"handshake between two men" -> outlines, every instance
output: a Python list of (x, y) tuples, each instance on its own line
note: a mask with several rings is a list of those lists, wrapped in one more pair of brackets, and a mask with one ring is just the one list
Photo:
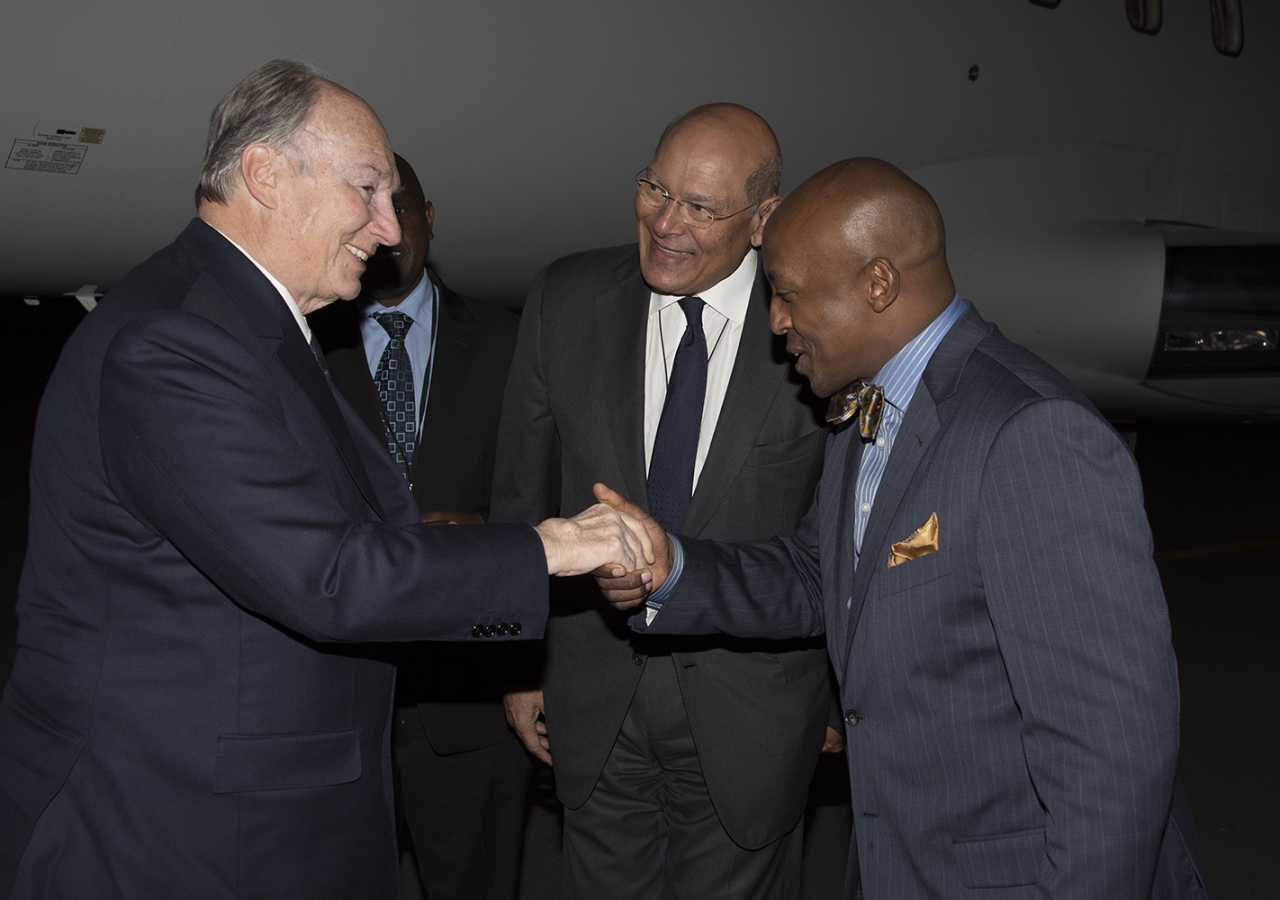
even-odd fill
[[(572, 517), (548, 519), (534, 527), (543, 542), (549, 575), (568, 576), (594, 573), (610, 600), (620, 608), (634, 607), (648, 592), (655, 580), (659, 586), (669, 570), (669, 543), (662, 528), (640, 508), (605, 486), (597, 484), (594, 491), (600, 502)], [(663, 555), (662, 565), (658, 564), (654, 547), (659, 547)]]
[(664, 529), (644, 510), (604, 484), (597, 483), (592, 490), (599, 502), (569, 519), (548, 519), (536, 527), (546, 549), (549, 574), (565, 576), (592, 573), (607, 601), (619, 610), (634, 608), (651, 592), (661, 587), (671, 570), (671, 544)]

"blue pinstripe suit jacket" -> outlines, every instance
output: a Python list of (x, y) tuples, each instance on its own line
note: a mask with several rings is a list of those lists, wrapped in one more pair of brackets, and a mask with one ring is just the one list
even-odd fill
[[(687, 540), (685, 576), (648, 631), (698, 633), (717, 629), (748, 637), (825, 633), (847, 715), (856, 851), (865, 898), (1130, 898), (1203, 896), (1203, 870), (1184, 797), (1174, 804), (1179, 698), (1166, 606), (1155, 567), (1136, 465), (1122, 440), (1068, 380), (1030, 352), (1010, 342), (969, 307), (934, 353), (904, 419), (872, 510), (856, 572), (851, 548), (853, 487), (861, 454), (856, 429), (844, 429), (829, 441), (824, 472), (814, 505), (794, 537), (749, 546)], [(935, 512), (939, 521), (938, 551), (889, 567), (890, 545), (907, 539)]]

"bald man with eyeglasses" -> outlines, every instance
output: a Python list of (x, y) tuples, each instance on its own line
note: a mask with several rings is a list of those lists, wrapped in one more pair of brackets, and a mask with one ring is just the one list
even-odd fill
[[(618, 482), (679, 533), (732, 541), (792, 532), (810, 502), (820, 473), (826, 433), (821, 404), (791, 372), (782, 346), (769, 331), (767, 288), (756, 253), (764, 223), (780, 198), (781, 155), (773, 132), (760, 116), (738, 105), (714, 104), (689, 111), (666, 128), (651, 162), (637, 175), (634, 208), (639, 243), (568, 256), (545, 268), (529, 293), (504, 402), (492, 505), (493, 520), (532, 521), (591, 502), (594, 482)], [(581, 579), (554, 593), (543, 669), (506, 693), (508, 719), (532, 754), (553, 766), (557, 793), (565, 807), (564, 857), (565, 897), (585, 900), (668, 897), (799, 898), (802, 822), (809, 783), (821, 750), (840, 750), (844, 737), (833, 728), (829, 668), (820, 644), (726, 639), (648, 640), (630, 635), (625, 616), (605, 607), (593, 580)]]

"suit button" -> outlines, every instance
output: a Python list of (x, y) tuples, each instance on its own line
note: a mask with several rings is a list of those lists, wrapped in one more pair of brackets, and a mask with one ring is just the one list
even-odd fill
[(492, 637), (495, 633), (496, 630), (494, 626), (490, 625), (486, 625), (484, 628), (484, 637)]
[(517, 622), (511, 624), (510, 628), (510, 632), (513, 636), (517, 636), (521, 634), (522, 630), (521, 623)]
[(859, 722), (861, 718), (859, 713), (856, 710), (850, 709), (845, 712), (844, 720), (848, 726), (856, 726)]
[(500, 623), (497, 627), (497, 634), (501, 636), (506, 636), (509, 632), (509, 627), (507, 623)]
[(634, 652), (632, 656), (632, 660), (634, 665), (638, 667), (644, 665), (644, 656), (638, 652)]
[(473, 637), (479, 637), (483, 636), (483, 627), (479, 624), (475, 624), (472, 629), (471, 633)]

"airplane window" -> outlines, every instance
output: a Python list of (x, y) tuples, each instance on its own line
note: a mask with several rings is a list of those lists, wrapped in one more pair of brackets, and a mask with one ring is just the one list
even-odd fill
[(1215, 46), (1220, 53), (1230, 56), (1238, 56), (1241, 52), (1243, 40), (1243, 30), (1240, 0), (1210, 0), (1213, 39)]
[(1134, 29), (1147, 34), (1154, 34), (1159, 30), (1162, 20), (1162, 0), (1126, 0), (1126, 8), (1130, 24)]

